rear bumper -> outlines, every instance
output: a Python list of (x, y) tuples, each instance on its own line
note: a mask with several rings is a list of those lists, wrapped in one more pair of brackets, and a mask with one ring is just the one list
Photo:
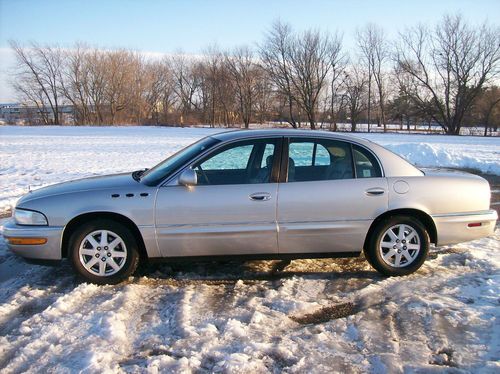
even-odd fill
[[(435, 223), (437, 231), (437, 245), (449, 245), (473, 240), (488, 236), (493, 234), (498, 216), (496, 210), (490, 210), (486, 211), (466, 213), (443, 214), (433, 215), (432, 217)], [(479, 222), (481, 226), (469, 227), (469, 224), (478, 224)]]
[[(53, 260), (57, 260), (61, 259), (61, 245), (62, 241), (63, 227), (39, 226), (25, 226), (17, 225), (12, 218), (4, 223), (2, 227), (0, 227), (0, 231), (7, 243), (8, 248), (13, 252), (28, 259)], [(29, 245), (16, 245), (9, 242), (9, 238), (17, 239), (22, 238), (45, 238), (46, 240), (45, 244)]]

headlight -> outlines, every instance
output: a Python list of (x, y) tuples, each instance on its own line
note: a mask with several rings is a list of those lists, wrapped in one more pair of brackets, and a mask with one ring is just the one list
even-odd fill
[(14, 218), (16, 223), (22, 225), (48, 225), (47, 219), (42, 213), (34, 211), (19, 209), (16, 208), (14, 211)]

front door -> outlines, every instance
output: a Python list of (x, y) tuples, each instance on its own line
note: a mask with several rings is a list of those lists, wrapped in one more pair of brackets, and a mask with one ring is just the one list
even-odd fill
[(291, 138), (289, 144), (287, 181), (280, 184), (278, 207), (279, 241), (279, 253), (357, 252), (362, 249), (364, 240), (373, 219), (386, 210), (388, 205), (387, 182), (383, 177), (377, 160), (369, 151), (360, 146), (341, 141), (325, 139)]
[(279, 152), (281, 138), (270, 138), (239, 141), (220, 147), (207, 156), (191, 165), (197, 174), (197, 185), (189, 187), (180, 185), (164, 186), (159, 188), (156, 203), (156, 229), (159, 248), (164, 257), (191, 256), (273, 254), (277, 253), (277, 235), (276, 212), (279, 158), (274, 155)]

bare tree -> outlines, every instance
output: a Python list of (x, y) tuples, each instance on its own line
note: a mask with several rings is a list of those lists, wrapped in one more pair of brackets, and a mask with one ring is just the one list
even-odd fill
[(257, 118), (258, 122), (262, 124), (266, 120), (270, 119), (271, 112), (275, 98), (273, 95), (272, 87), (272, 83), (268, 75), (266, 70), (261, 66), (257, 65), (256, 68), (257, 82), (256, 80), (254, 103), (255, 101), (255, 111)]
[[(329, 75), (329, 83), (328, 92), (325, 98), (325, 110), (328, 114), (330, 123), (330, 130), (337, 131), (337, 123), (340, 112), (344, 109), (345, 103), (342, 90), (345, 86), (347, 59), (345, 56), (339, 60), (337, 64), (333, 66), (330, 74)], [(333, 122), (333, 130), (331, 125)]]
[(89, 97), (91, 112), (90, 119), (96, 124), (100, 125), (104, 123), (105, 117), (105, 111), (106, 103), (105, 105), (106, 84), (107, 86), (106, 80), (105, 53), (97, 49), (91, 49), (86, 57), (85, 68), (87, 71), (86, 81), (84, 85), (85, 94)]
[[(10, 41), (10, 45), (16, 55), (17, 63), (17, 76), (18, 82), (14, 84), (15, 89), (23, 95), (30, 102), (37, 106), (43, 119), (46, 124), (52, 123), (56, 125), (60, 125), (60, 88), (61, 84), (60, 80), (63, 63), (62, 53), (61, 49), (57, 47), (43, 46), (33, 43), (28, 47), (24, 47), (14, 41)], [(49, 110), (52, 116), (47, 115)]]
[(180, 120), (182, 126), (186, 117), (190, 114), (193, 109), (197, 107), (195, 100), (195, 96), (200, 84), (200, 77), (196, 70), (197, 70), (196, 62), (182, 54), (178, 54), (171, 59), (172, 72), (176, 83), (174, 87), (174, 91), (180, 102), (181, 117)]
[(344, 82), (345, 88), (344, 96), (346, 108), (348, 113), (351, 125), (351, 131), (356, 132), (356, 127), (361, 115), (366, 108), (366, 95), (368, 83), (367, 74), (360, 68), (356, 66), (352, 66), (345, 74), (345, 78)]
[(65, 68), (60, 72), (61, 90), (63, 96), (73, 105), (75, 118), (75, 123), (80, 124), (87, 124), (91, 123), (91, 113), (92, 111), (90, 99), (87, 94), (88, 92), (87, 86), (89, 73), (88, 69), (89, 65), (87, 62), (89, 50), (85, 45), (77, 44), (74, 49), (64, 52)]
[(483, 87), (498, 71), (500, 56), (500, 30), (484, 24), (479, 28), (468, 25), (461, 16), (445, 16), (440, 24), (432, 31), (421, 25), (417, 27), (410, 29), (401, 35), (401, 42), (397, 49), (396, 60), (401, 74), (406, 74), (411, 80), (411, 84), (407, 86), (405, 94), (449, 134), (459, 134), (464, 116)]
[(308, 30), (301, 34), (295, 34), (290, 25), (275, 22), (260, 49), (260, 56), (263, 64), (281, 96), (286, 98), (288, 107), (288, 121), (292, 127), (296, 128), (299, 124), (296, 118), (294, 106), (298, 106), (305, 114), (312, 130), (316, 128), (316, 114), (318, 107), (318, 100), (326, 84), (329, 73), (339, 65), (343, 58), (341, 51), (341, 37), (337, 35), (324, 34), (314, 30)]
[(236, 106), (235, 93), (237, 92), (227, 63), (227, 59), (217, 46), (212, 45), (205, 51), (205, 55), (200, 64), (200, 69), (203, 82), (201, 89), (205, 104), (208, 110), (210, 123), (213, 127), (217, 124), (223, 125), (227, 127), (233, 124), (235, 119)]
[[(361, 60), (349, 64), (342, 51), (341, 38), (336, 34), (326, 34), (311, 29), (297, 34), (289, 24), (275, 22), (259, 46), (257, 55), (247, 46), (224, 53), (214, 46), (208, 48), (199, 56), (176, 55), (160, 60), (132, 50), (103, 50), (79, 44), (70, 49), (34, 44), (24, 46), (11, 42), (18, 64), (13, 86), (28, 109), (30, 121), (45, 124), (57, 124), (71, 121), (76, 124), (116, 124), (123, 123), (146, 124), (209, 124), (213, 126), (228, 126), (243, 125), (248, 128), (252, 122), (279, 121), (281, 125), (287, 122), (296, 129), (303, 123), (315, 130), (318, 122), (330, 122), (330, 129), (337, 130), (337, 121), (348, 119), (354, 132), (358, 123), (367, 114), (369, 125), (375, 115), (385, 131), (387, 120), (398, 120), (401, 127), (426, 123), (430, 129), (433, 123), (439, 124), (447, 133), (458, 134), (462, 126), (485, 125), (485, 133), (496, 127), (499, 107), (496, 78), (500, 67), (500, 30), (484, 24), (475, 28), (468, 24), (459, 16), (446, 16), (434, 29), (419, 26), (402, 33), (393, 55), (393, 66), (389, 67), (387, 42), (382, 29), (370, 23), (356, 34)], [(73, 109), (73, 120), (65, 115), (68, 103)], [(395, 94), (389, 94), (393, 85)]]
[(231, 55), (226, 53), (226, 59), (225, 59), (228, 69), (235, 84), (240, 115), (243, 121), (245, 128), (248, 128), (252, 118), (254, 107), (254, 100), (257, 89), (259, 75), (258, 68), (254, 60), (253, 54), (249, 47), (241, 47), (235, 49)]
[(168, 59), (163, 59), (162, 61), (150, 63), (146, 65), (146, 86), (144, 92), (144, 98), (146, 105), (146, 117), (151, 120), (153, 124), (159, 125), (163, 120), (166, 124), (168, 121), (168, 114), (173, 106), (175, 100), (174, 95), (174, 79)]
[(378, 97), (379, 121), (384, 127), (384, 133), (386, 130), (386, 113), (385, 109), (386, 99), (385, 68), (390, 56), (389, 49), (385, 38), (383, 29), (374, 24), (368, 24), (364, 28), (357, 32), (357, 40), (364, 64), (368, 70), (368, 96), (367, 109), (368, 131), (370, 133), (371, 111), (371, 106), (372, 100), (371, 96), (372, 78), (375, 82)]
[(105, 98), (107, 107), (110, 117), (110, 124), (115, 124), (116, 118), (118, 113), (126, 109), (130, 102), (131, 92), (126, 87), (132, 87), (135, 78), (133, 73), (136, 73), (136, 58), (133, 53), (123, 50), (107, 51), (105, 55)]
[(297, 122), (294, 115), (295, 95), (292, 79), (291, 54), (290, 50), (293, 39), (292, 29), (290, 25), (275, 21), (270, 30), (266, 35), (263, 43), (260, 47), (260, 57), (263, 65), (274, 84), (279, 92), (279, 94), (285, 98), (288, 109), (288, 116), (287, 121), (293, 128), (297, 128)]
[(290, 57), (292, 69), (291, 79), (296, 95), (296, 100), (299, 104), (306, 114), (311, 129), (315, 129), (316, 125), (316, 115), (318, 100), (320, 94), (325, 85), (327, 77), (330, 71), (340, 65), (343, 58), (341, 51), (341, 38), (337, 35), (331, 36), (326, 34), (322, 34), (318, 31), (308, 30), (301, 35), (294, 37), (290, 52)]

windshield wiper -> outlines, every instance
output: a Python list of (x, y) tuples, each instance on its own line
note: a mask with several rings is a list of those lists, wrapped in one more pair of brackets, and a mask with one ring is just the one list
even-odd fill
[(140, 181), (142, 175), (148, 170), (150, 169), (146, 168), (145, 169), (137, 170), (133, 172), (132, 171), (132, 176), (134, 180), (139, 181)]

